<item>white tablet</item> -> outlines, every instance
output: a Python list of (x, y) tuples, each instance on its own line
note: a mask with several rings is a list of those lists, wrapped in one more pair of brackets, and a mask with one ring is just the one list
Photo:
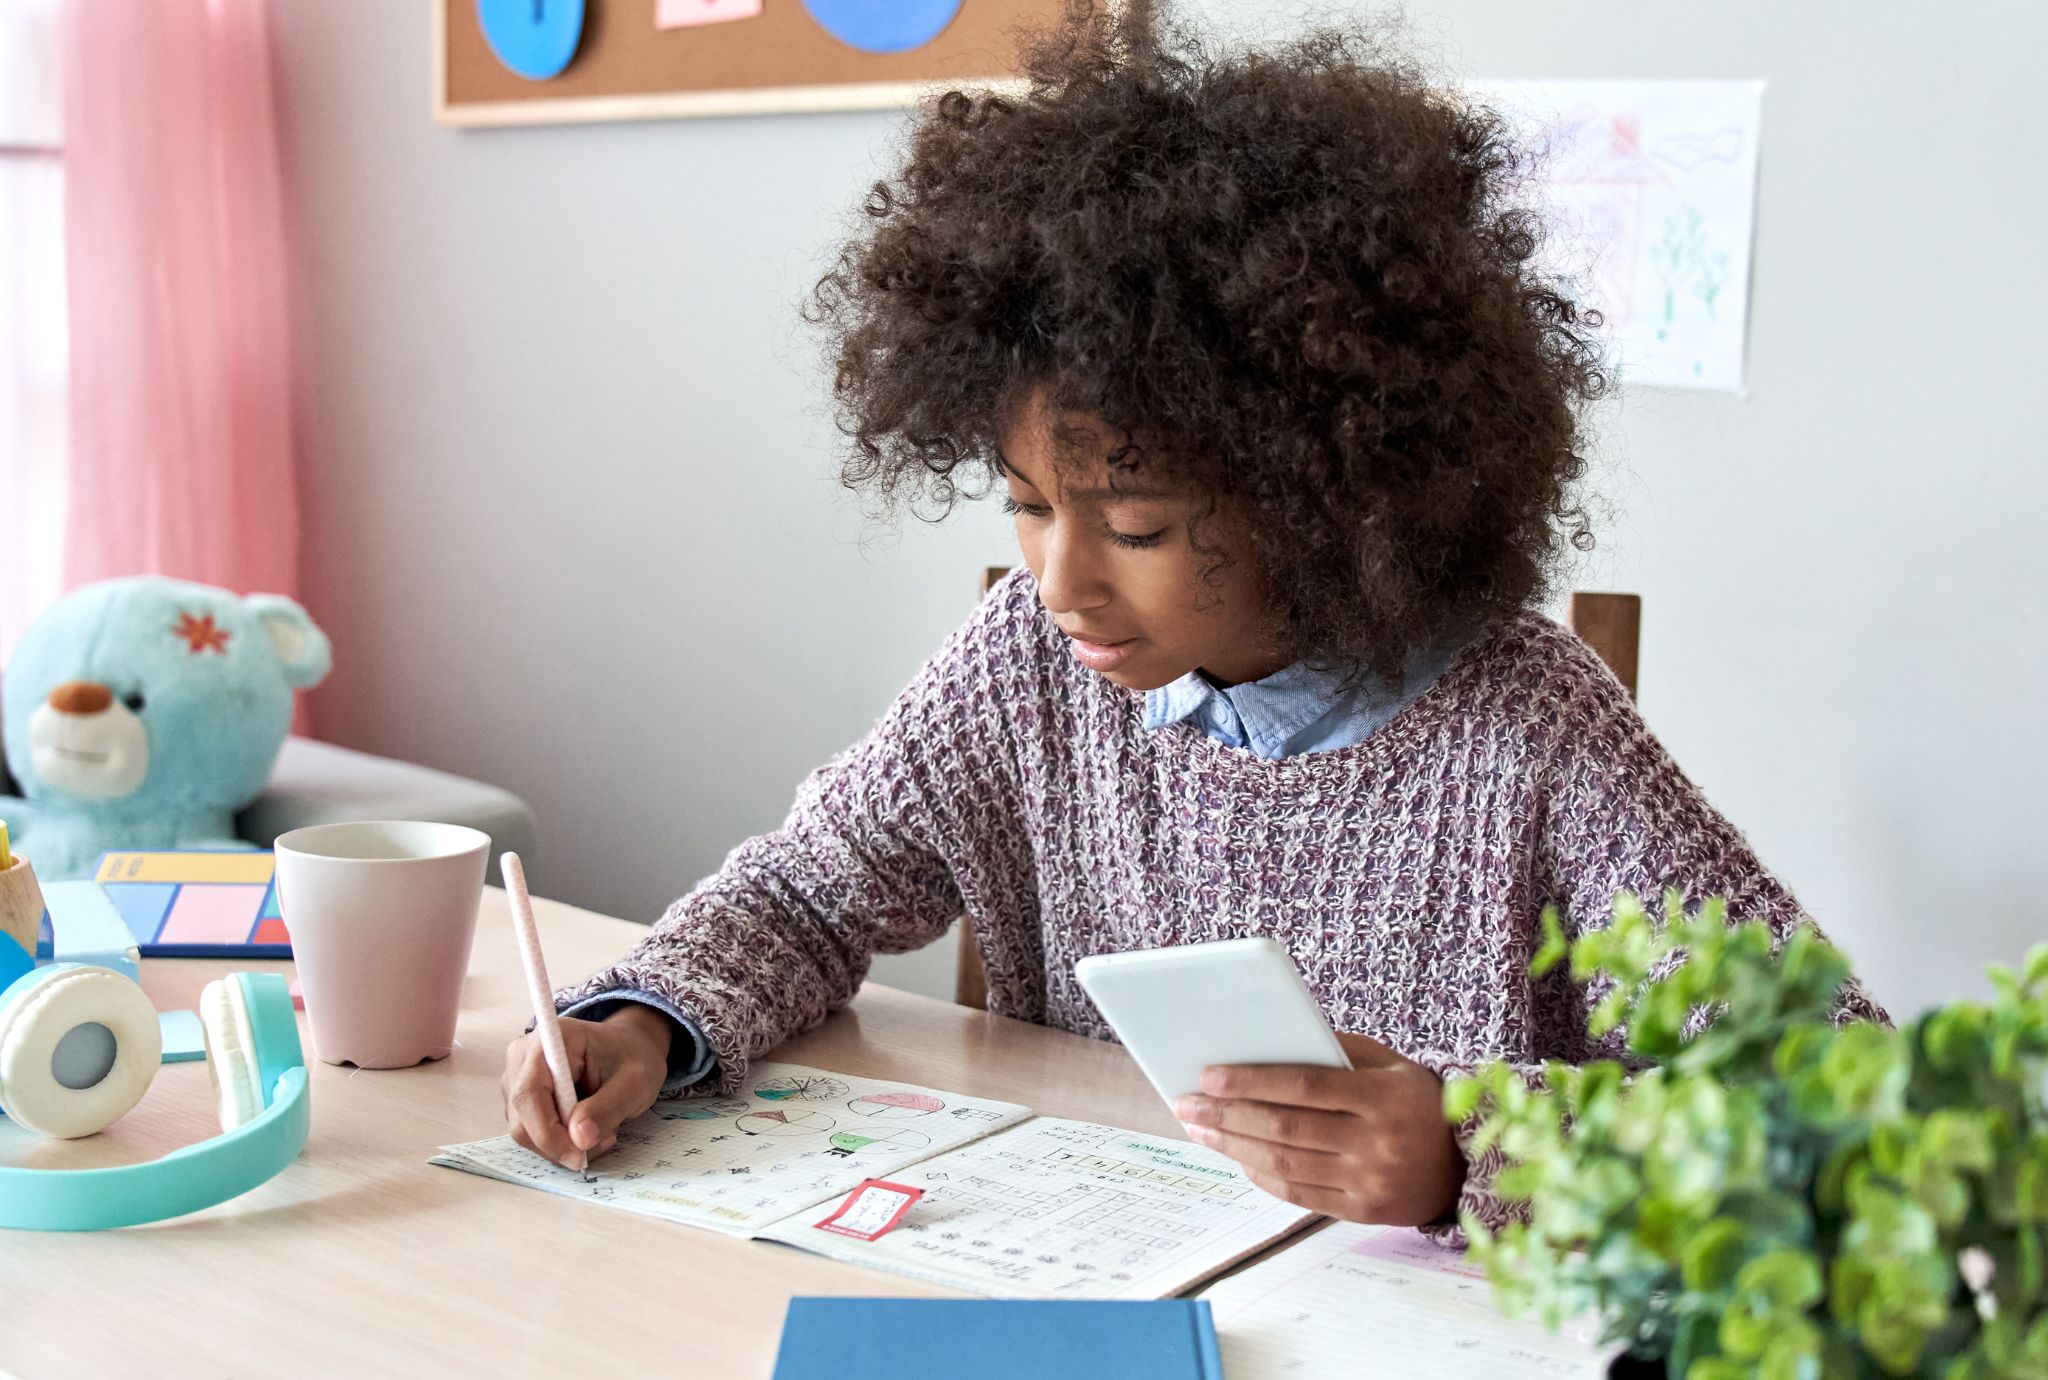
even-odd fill
[(1346, 1054), (1284, 948), (1269, 938), (1249, 938), (1085, 958), (1076, 963), (1077, 978), (1169, 1107), (1183, 1094), (1198, 1091), (1202, 1071), (1211, 1065), (1288, 1063), (1351, 1068)]

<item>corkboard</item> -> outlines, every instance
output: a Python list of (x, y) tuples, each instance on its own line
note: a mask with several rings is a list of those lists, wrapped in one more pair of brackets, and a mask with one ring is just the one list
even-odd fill
[(935, 84), (965, 82), (981, 85), (1013, 76), (1014, 34), (1021, 24), (1053, 22), (1063, 10), (1062, 0), (964, 0), (956, 17), (932, 42), (906, 53), (867, 53), (837, 41), (813, 20), (800, 0), (766, 0), (758, 17), (665, 30), (654, 27), (654, 0), (588, 0), (583, 36), (576, 55), (559, 77), (544, 81), (528, 81), (500, 65), (478, 23), (475, 0), (433, 0), (435, 32), (435, 116), (451, 125), (495, 125), (882, 108), (907, 104)]

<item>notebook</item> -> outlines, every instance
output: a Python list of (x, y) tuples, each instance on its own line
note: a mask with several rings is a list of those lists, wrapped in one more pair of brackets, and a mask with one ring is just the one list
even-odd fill
[(988, 1380), (1224, 1380), (1207, 1303), (1185, 1300), (1141, 1302), (830, 1298), (797, 1297), (791, 1300), (772, 1380), (957, 1380), (966, 1375)]
[(1412, 1380), (1535, 1380), (1602, 1379), (1617, 1348), (1594, 1346), (1590, 1324), (1553, 1335), (1534, 1319), (1512, 1319), (1499, 1312), (1483, 1272), (1458, 1252), (1411, 1230), (1337, 1222), (1206, 1290), (1230, 1380), (1356, 1380), (1377, 1375)]
[(270, 852), (188, 850), (112, 852), (103, 854), (93, 877), (131, 931), (142, 957), (290, 958), (291, 950), (276, 891), (274, 855)]
[(620, 1128), (617, 1149), (593, 1163), (594, 1184), (503, 1137), (440, 1148), (430, 1162), (606, 1206), (754, 1239), (768, 1240), (973, 1293), (1009, 1298), (1163, 1299), (1209, 1277), (1313, 1219), (1313, 1213), (1269, 1196), (1250, 1183), (1231, 1159), (1201, 1147), (1087, 1122), (1038, 1117), (1024, 1106), (786, 1064), (757, 1064), (738, 1096), (664, 1102)]

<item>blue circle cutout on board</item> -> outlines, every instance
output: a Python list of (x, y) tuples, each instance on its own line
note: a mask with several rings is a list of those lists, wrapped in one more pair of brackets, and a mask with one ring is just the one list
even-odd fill
[(552, 78), (566, 68), (579, 46), (585, 15), (585, 0), (477, 0), (478, 21), (495, 55), (505, 67), (522, 77), (538, 81)]
[(811, 16), (837, 40), (852, 47), (876, 53), (901, 52), (920, 47), (937, 37), (957, 15), (962, 0), (803, 0)]

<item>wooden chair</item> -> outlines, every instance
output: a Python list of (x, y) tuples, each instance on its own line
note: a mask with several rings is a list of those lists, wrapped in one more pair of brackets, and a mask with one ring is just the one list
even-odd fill
[[(1573, 591), (1567, 605), (1567, 625), (1598, 654), (1619, 679), (1632, 699), (1636, 697), (1641, 600), (1636, 594)], [(970, 918), (963, 916), (959, 923), (955, 996), (956, 1003), (984, 1011), (987, 1006), (986, 978)], [(980, 590), (982, 598), (1009, 571), (1009, 567), (991, 566), (984, 569)]]
[(1569, 596), (1566, 624), (1596, 652), (1621, 682), (1632, 700), (1637, 698), (1637, 674), (1641, 609), (1641, 596), (1625, 593), (1575, 592)]
[[(970, 918), (963, 914), (958, 925), (958, 947), (956, 955), (955, 999), (957, 1004), (983, 1010), (987, 1009), (987, 991), (986, 978)], [(986, 566), (983, 571), (978, 598), (985, 598), (992, 587), (1011, 571), (1008, 566)]]

